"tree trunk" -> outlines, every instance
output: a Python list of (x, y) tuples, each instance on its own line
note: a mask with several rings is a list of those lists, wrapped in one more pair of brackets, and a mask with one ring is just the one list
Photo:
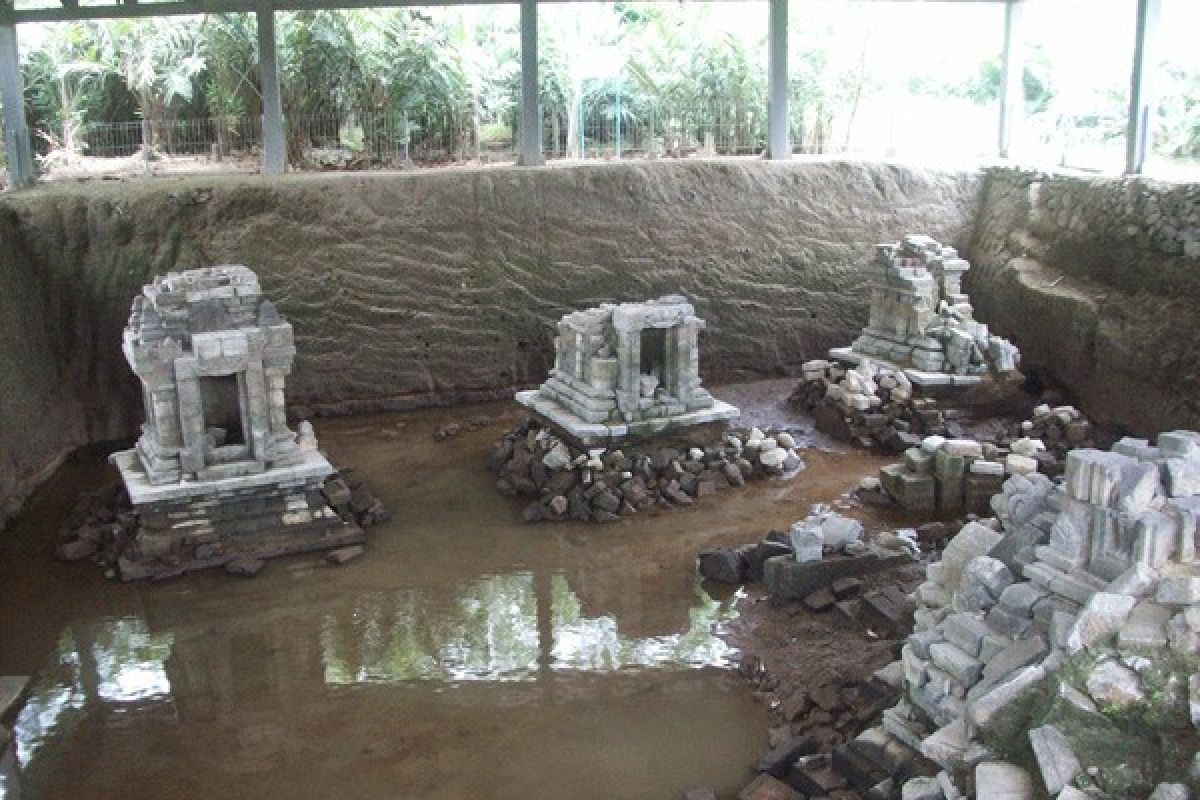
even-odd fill
[(568, 98), (567, 107), (567, 139), (565, 153), (568, 157), (583, 158), (583, 149), (581, 145), (581, 131), (582, 121), (580, 113), (580, 106), (582, 94), (582, 84), (574, 84)]

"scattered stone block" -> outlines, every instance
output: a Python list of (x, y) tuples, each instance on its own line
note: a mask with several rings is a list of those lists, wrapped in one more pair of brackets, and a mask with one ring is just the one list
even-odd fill
[(816, 590), (830, 585), (833, 581), (846, 577), (860, 577), (912, 562), (912, 557), (906, 552), (889, 551), (869, 546), (863, 555), (826, 558), (819, 561), (799, 562), (790, 557), (778, 556), (767, 559), (764, 565), (764, 581), (771, 594), (783, 599), (800, 599)]
[(802, 736), (793, 737), (773, 748), (761, 758), (757, 765), (756, 770), (761, 773), (765, 773), (777, 778), (785, 778), (793, 764), (799, 757), (814, 752), (814, 743), (810, 738)]
[(1118, 636), (1118, 646), (1123, 650), (1128, 649), (1155, 650), (1165, 647), (1168, 641), (1166, 626), (1172, 615), (1171, 608), (1149, 601), (1142, 601), (1135, 606), (1127, 621), (1121, 626)]
[(1019, 704), (1021, 700), (1037, 689), (1048, 673), (1041, 665), (1034, 665), (1020, 670), (1009, 677), (975, 700), (968, 702), (967, 709), (971, 721), (977, 729), (985, 731), (998, 725), (1004, 719), (1006, 710)]
[(823, 558), (824, 544), (824, 533), (821, 526), (807, 520), (794, 523), (790, 530), (790, 542), (795, 560), (800, 563), (819, 561)]
[(946, 800), (940, 783), (936, 777), (917, 776), (906, 781), (901, 788), (901, 800)]
[(802, 602), (810, 610), (816, 612), (822, 612), (830, 610), (834, 606), (835, 600), (834, 593), (828, 588), (822, 588), (804, 597)]
[(821, 524), (821, 529), (824, 546), (836, 550), (840, 550), (850, 543), (861, 541), (864, 531), (863, 525), (859, 520), (835, 514), (826, 518)]
[(981, 763), (975, 769), (976, 800), (1034, 800), (1035, 790), (1032, 780), (1027, 771), (1015, 765), (1005, 762), (990, 761)]
[(981, 680), (968, 696), (979, 696), (1017, 671), (1041, 661), (1049, 651), (1049, 645), (1044, 637), (1039, 635), (1017, 640), (1009, 644), (994, 657), (986, 662), (982, 671)]
[(862, 580), (856, 577), (846, 577), (835, 580), (830, 584), (830, 588), (837, 600), (843, 600), (857, 595), (861, 592), (862, 586)]
[(261, 559), (246, 557), (242, 557), (231, 560), (224, 565), (224, 571), (228, 574), (241, 577), (253, 577), (259, 573), (265, 566), (265, 561)]
[(961, 685), (965, 687), (974, 684), (978, 679), (982, 670), (982, 664), (976, 659), (972, 657), (950, 642), (943, 642), (932, 645), (929, 649), (932, 661), (939, 667), (947, 672)]
[(922, 742), (921, 754), (932, 761), (946, 768), (954, 768), (961, 763), (963, 755), (969, 743), (969, 738), (964, 718), (960, 717), (943, 726)]
[(1028, 618), (1032, 617), (1034, 605), (1040, 600), (1047, 595), (1046, 591), (1029, 582), (1013, 583), (1006, 587), (998, 598), (999, 606), (1010, 613), (1019, 616)]
[(978, 556), (984, 555), (1003, 538), (1001, 534), (977, 522), (969, 522), (947, 545), (942, 556), (942, 567), (945, 586), (952, 591), (959, 587), (963, 571), (970, 560)]
[(1005, 459), (1005, 469), (1008, 474), (1013, 475), (1029, 475), (1038, 471), (1038, 462), (1036, 459), (1014, 453), (1010, 453)]
[(976, 614), (968, 613), (956, 613), (947, 617), (943, 624), (942, 633), (948, 641), (954, 644), (965, 653), (973, 658), (978, 658), (983, 640), (989, 634), (989, 630), (983, 619)]
[(1169, 575), (1163, 577), (1159, 583), (1155, 599), (1159, 603), (1167, 605), (1189, 606), (1200, 602), (1200, 576), (1184, 575)]
[(1080, 774), (1083, 768), (1075, 754), (1068, 739), (1059, 729), (1052, 725), (1046, 725), (1029, 730), (1029, 740), (1047, 792), (1052, 795), (1056, 795), (1064, 788), (1072, 784), (1076, 776)]
[(1136, 598), (1104, 592), (1095, 592), (1088, 601), (1076, 619), (1072, 629), (1067, 638), (1067, 651), (1073, 654), (1085, 649), (1118, 632), (1129, 616), (1137, 602)]
[(1147, 800), (1191, 800), (1191, 794), (1187, 786), (1181, 783), (1166, 783), (1164, 782), (1157, 785)]
[(29, 676), (0, 675), (0, 724), (10, 724), (14, 723), (21, 703), (25, 695), (30, 680)]
[(734, 584), (740, 584), (744, 582), (747, 576), (747, 566), (735, 549), (725, 547), (705, 549), (698, 554), (699, 573), (706, 579), (719, 583)]
[(55, 558), (64, 561), (76, 561), (91, 557), (96, 554), (99, 548), (95, 541), (81, 538), (61, 543), (55, 548)]
[(365, 548), (361, 545), (355, 545), (329, 551), (326, 555), (325, 559), (327, 563), (336, 566), (341, 566), (359, 557), (365, 552)]
[(964, 589), (977, 585), (985, 589), (993, 599), (998, 599), (1003, 591), (1013, 582), (1013, 575), (1004, 563), (988, 556), (977, 556), (967, 563), (962, 576), (962, 585)]
[(1123, 709), (1142, 702), (1144, 695), (1137, 673), (1115, 659), (1106, 659), (1093, 667), (1086, 681), (1087, 690), (1097, 705)]

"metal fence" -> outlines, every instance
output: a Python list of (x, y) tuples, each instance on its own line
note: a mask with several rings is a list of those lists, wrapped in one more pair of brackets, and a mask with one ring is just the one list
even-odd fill
[(605, 112), (586, 115), (575, 125), (561, 112), (543, 113), (543, 152), (547, 158), (584, 158), (674, 157), (760, 154), (765, 146), (765, 114), (745, 113), (689, 112), (656, 108), (641, 109), (636, 113), (622, 113), (619, 104), (614, 104)]
[(261, 120), (254, 117), (216, 117), (197, 119), (166, 119), (119, 122), (89, 123), (82, 126), (78, 136), (81, 143), (81, 155), (104, 159), (111, 158), (123, 158), (140, 154), (148, 156), (202, 156), (217, 158), (242, 154), (250, 155), (261, 146)]
[[(489, 119), (473, 117), (469, 108), (457, 113), (419, 109), (412, 113), (347, 110), (313, 115), (288, 115), (284, 122), (289, 164), (296, 169), (334, 170), (381, 169), (452, 164), (514, 163), (517, 137), (515, 114)], [(177, 118), (85, 123), (70, 132), (30, 130), (44, 178), (115, 172), (185, 172), (189, 170), (257, 169), (261, 159), (262, 125), (260, 116), (241, 116), (188, 119)], [(623, 108), (616, 97), (601, 97), (573, 121), (562, 110), (543, 112), (542, 146), (547, 159), (682, 158), (762, 154), (766, 138), (766, 109), (743, 110), (709, 109), (698, 111), (652, 107)]]

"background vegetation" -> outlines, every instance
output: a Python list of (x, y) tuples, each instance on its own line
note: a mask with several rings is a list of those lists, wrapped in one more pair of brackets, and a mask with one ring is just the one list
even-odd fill
[[(281, 83), (290, 161), (297, 166), (488, 160), (511, 154), (519, 93), (517, 9), (513, 6), (284, 12), (277, 15)], [(544, 6), (540, 13), (541, 97), (545, 151), (553, 157), (760, 153), (766, 141), (765, 6), (715, 3), (599, 3)], [(22, 50), (29, 120), (43, 161), (147, 152), (215, 156), (255, 152), (261, 111), (255, 21), (251, 14), (43, 25)], [(995, 112), (1000, 86), (1001, 8), (983, 4), (869, 4), (816, 2), (821, 13), (792, 17), (790, 65), (792, 133), (797, 152), (894, 154), (924, 147), (934, 157), (986, 155), (994, 149)], [(1123, 149), (1127, 69), (1082, 71), (1051, 34), (1030, 42), (1024, 79), (1026, 108), (1025, 143), (1063, 164), (1090, 147), (1114, 156)], [(1173, 57), (1161, 64), (1165, 90), (1153, 146), (1164, 158), (1200, 159), (1200, 64)], [(1121, 37), (1129, 30), (1122, 0), (1110, 0)]]

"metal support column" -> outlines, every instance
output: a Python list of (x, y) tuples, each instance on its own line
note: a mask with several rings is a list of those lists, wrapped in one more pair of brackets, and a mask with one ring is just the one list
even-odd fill
[[(24, 110), (23, 86), (19, 67), (17, 38), (15, 25), (6, 20), (0, 19), (0, 101), (3, 105), (4, 123), (4, 142), (11, 188), (21, 188), (32, 184), (34, 179), (33, 158)], [(0, 14), (4, 13), (4, 9), (0, 7)]]
[(524, 166), (539, 166), (543, 164), (538, 81), (538, 51), (537, 0), (520, 0), (521, 91), (519, 128), (518, 163)]
[(1014, 148), (1014, 141), (1024, 114), (1024, 38), (1022, 24), (1025, 0), (1007, 0), (1005, 7), (1005, 18), (1002, 63), (1002, 79), (999, 103), (998, 144), (997, 151), (1000, 158), (1011, 158)]
[(262, 170), (264, 174), (275, 175), (284, 173), (286, 169), (286, 147), (284, 134), (282, 106), (277, 64), (277, 51), (273, 7), (263, 7), (256, 12), (261, 92), (263, 108), (262, 136), (263, 156)]
[(773, 160), (781, 160), (790, 158), (788, 106), (788, 69), (787, 65), (788, 45), (788, 0), (769, 0), (768, 39), (768, 140), (766, 158)]
[(1156, 108), (1158, 99), (1155, 87), (1154, 74), (1157, 70), (1154, 58), (1158, 36), (1161, 12), (1161, 0), (1137, 0), (1136, 36), (1131, 75), (1130, 102), (1128, 116), (1126, 160), (1125, 168), (1127, 174), (1138, 174), (1142, 172), (1150, 144), (1152, 118)]

